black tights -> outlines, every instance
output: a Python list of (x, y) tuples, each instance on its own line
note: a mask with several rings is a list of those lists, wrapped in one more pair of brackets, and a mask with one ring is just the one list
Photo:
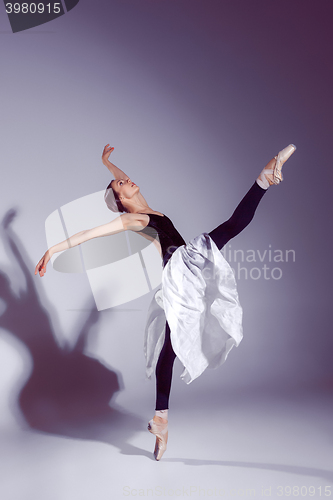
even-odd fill
[[(236, 208), (230, 219), (220, 225), (208, 234), (213, 240), (220, 251), (226, 243), (241, 232), (250, 222), (253, 218), (257, 207), (266, 190), (263, 189), (255, 182)], [(157, 395), (156, 402), (156, 410), (168, 409), (171, 385), (173, 365), (176, 355), (173, 350), (170, 337), (170, 329), (168, 323), (166, 323), (165, 336), (165, 340), (156, 367), (156, 391)]]

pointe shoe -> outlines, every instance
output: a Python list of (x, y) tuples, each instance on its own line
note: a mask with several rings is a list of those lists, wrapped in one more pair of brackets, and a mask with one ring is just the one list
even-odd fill
[(164, 423), (158, 423), (152, 419), (148, 424), (148, 428), (149, 432), (150, 432), (156, 436), (156, 440), (154, 452), (155, 459), (158, 461), (161, 459), (167, 447), (168, 433), (168, 422)]
[(273, 172), (273, 180), (274, 184), (278, 184), (283, 180), (282, 171), (281, 172), (282, 168), (283, 165), (295, 151), (296, 150), (296, 146), (292, 144), (291, 144), (278, 153), (279, 154), (275, 157), (276, 159), (276, 163)]
[(273, 159), (277, 160), (275, 162), (274, 168), (265, 168), (261, 173), (257, 179), (257, 182), (260, 187), (266, 190), (270, 185), (275, 184), (279, 184), (283, 179), (281, 170), (283, 165), (287, 160), (294, 152), (297, 147), (291, 144), (278, 153), (278, 155)]

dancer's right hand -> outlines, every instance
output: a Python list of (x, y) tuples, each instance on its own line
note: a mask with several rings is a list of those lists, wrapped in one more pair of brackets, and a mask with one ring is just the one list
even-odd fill
[(114, 150), (114, 147), (110, 147), (110, 146), (108, 143), (104, 148), (102, 156), (102, 160), (103, 162), (107, 161), (110, 155)]
[(49, 261), (51, 257), (50, 251), (48, 250), (40, 260), (36, 266), (35, 271), (35, 276), (39, 272), (40, 277), (43, 277), (46, 272), (46, 266)]

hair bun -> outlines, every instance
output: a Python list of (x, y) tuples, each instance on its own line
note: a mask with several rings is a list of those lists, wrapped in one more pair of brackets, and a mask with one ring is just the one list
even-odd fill
[(109, 185), (107, 187), (104, 195), (104, 199), (107, 206), (110, 210), (116, 213), (119, 213), (126, 212), (120, 200), (118, 199), (116, 194), (111, 186), (111, 185), (112, 180)]

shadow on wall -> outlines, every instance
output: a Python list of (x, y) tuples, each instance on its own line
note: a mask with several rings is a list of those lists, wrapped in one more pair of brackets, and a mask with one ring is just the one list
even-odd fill
[(62, 349), (56, 342), (48, 312), (40, 303), (36, 287), (29, 269), (33, 268), (11, 226), (13, 220), (16, 216), (16, 211), (12, 209), (5, 214), (1, 228), (6, 246), (24, 275), (26, 283), (25, 290), (18, 296), (13, 293), (9, 280), (6, 274), (0, 270), (0, 297), (7, 307), (0, 317), (0, 326), (19, 339), (29, 349), (33, 362), (32, 373), (19, 393), (19, 405), (25, 419), (31, 428), (44, 432), (73, 438), (103, 441), (118, 447), (123, 454), (152, 456), (148, 452), (130, 445), (127, 441), (137, 431), (144, 430), (144, 424), (139, 418), (126, 412), (112, 402), (115, 393), (123, 389), (121, 374), (114, 371), (95, 359), (83, 354), (91, 327), (98, 322), (99, 315), (94, 305), (87, 319), (77, 336), (77, 341), (74, 347)]

